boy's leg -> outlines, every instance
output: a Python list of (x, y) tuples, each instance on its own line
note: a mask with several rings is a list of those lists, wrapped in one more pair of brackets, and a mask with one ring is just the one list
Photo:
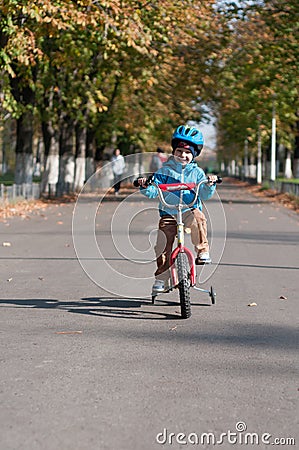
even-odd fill
[(173, 244), (177, 231), (177, 222), (175, 218), (169, 215), (165, 216), (162, 216), (159, 222), (159, 227), (156, 245), (155, 248), (156, 257), (157, 269), (155, 273), (155, 277), (164, 281), (168, 280), (170, 276), (169, 269), (170, 256), (172, 251)]
[(194, 246), (195, 251), (197, 255), (207, 252), (209, 252), (209, 245), (207, 235), (207, 223), (206, 218), (203, 212), (197, 209), (192, 210), (188, 211), (183, 214), (183, 219), (185, 226), (191, 229), (191, 240)]

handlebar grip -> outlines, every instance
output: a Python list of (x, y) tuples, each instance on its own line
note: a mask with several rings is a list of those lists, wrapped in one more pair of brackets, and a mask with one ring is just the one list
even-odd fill
[[(141, 178), (142, 178), (144, 177), (139, 177), (133, 181), (134, 188), (135, 187), (140, 187), (138, 180)], [(145, 183), (147, 187), (149, 185), (152, 179), (152, 175), (148, 177), (146, 183)]]
[(223, 181), (222, 177), (220, 177), (218, 176), (216, 183), (219, 184), (221, 184)]

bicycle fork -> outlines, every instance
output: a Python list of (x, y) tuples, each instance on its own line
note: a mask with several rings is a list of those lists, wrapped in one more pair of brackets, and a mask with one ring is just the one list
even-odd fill
[(188, 248), (184, 246), (184, 224), (182, 218), (182, 207), (180, 203), (178, 210), (177, 225), (177, 239), (178, 245), (173, 251), (170, 257), (170, 263), (172, 283), (173, 286), (177, 286), (179, 282), (177, 272), (175, 265), (175, 261), (179, 252), (186, 253), (190, 268), (190, 285), (195, 287), (196, 281), (195, 259), (192, 252)]

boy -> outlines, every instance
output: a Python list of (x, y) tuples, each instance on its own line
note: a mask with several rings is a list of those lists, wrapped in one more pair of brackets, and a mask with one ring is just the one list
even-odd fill
[[(197, 128), (180, 125), (173, 134), (171, 143), (173, 151), (172, 155), (169, 159), (153, 176), (153, 180), (156, 184), (163, 183), (176, 183), (180, 182), (191, 183), (198, 183), (207, 177), (204, 172), (193, 159), (200, 155), (204, 142), (202, 133)], [(208, 243), (206, 219), (202, 211), (202, 205), (201, 200), (207, 200), (212, 197), (216, 188), (215, 184), (217, 180), (217, 175), (208, 175), (209, 184), (204, 184), (200, 187), (198, 200), (191, 209), (186, 206), (183, 210), (183, 219), (185, 226), (191, 229), (191, 239), (197, 255), (195, 262), (197, 264), (207, 264), (211, 262)], [(163, 292), (165, 288), (165, 284), (168, 280), (170, 276), (169, 269), (169, 262), (173, 244), (177, 230), (177, 225), (176, 218), (177, 210), (166, 208), (160, 202), (159, 209), (160, 217), (157, 241), (155, 248), (157, 267), (155, 274), (155, 280), (152, 291)], [(155, 198), (158, 194), (155, 186), (146, 184), (146, 178), (138, 178), (141, 193), (150, 198)], [(177, 204), (180, 194), (179, 190), (165, 193), (165, 200), (171, 204)], [(193, 193), (189, 191), (183, 191), (183, 200), (186, 205), (192, 202), (194, 197)]]

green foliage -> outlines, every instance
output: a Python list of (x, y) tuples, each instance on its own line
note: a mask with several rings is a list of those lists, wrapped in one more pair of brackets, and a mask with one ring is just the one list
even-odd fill
[(298, 119), (295, 113), (299, 110), (298, 95), (298, 23), (295, 18), (298, 13), (298, 2), (291, 0), (286, 1), (280, 0), (271, 1), (265, 0), (264, 2), (240, 3), (238, 5), (227, 2), (222, 12), (231, 23), (231, 40), (222, 60), (223, 68), (220, 81), (219, 98), (219, 127), (222, 147), (230, 146), (231, 141), (237, 145), (237, 152), (242, 149), (246, 138), (252, 143), (256, 142), (257, 128), (257, 115), (261, 116), (261, 135), (264, 143), (269, 140), (271, 131), (271, 124), (273, 105), (275, 109), (277, 125), (280, 142), (289, 148), (293, 148), (295, 136), (295, 124)]
[[(216, 42), (218, 27), (215, 23), (215, 13), (212, 0), (203, 5), (195, 1), (164, 1), (142, 2), (134, 0), (123, 2), (94, 2), (90, 0), (73, 1), (59, 0), (55, 2), (48, 0), (23, 1), (5, 0), (1, 18), (2, 31), (1, 40), (1, 70), (6, 80), (5, 107), (16, 117), (32, 106), (42, 120), (50, 120), (57, 128), (66, 114), (76, 122), (95, 129), (100, 143), (110, 143), (112, 132), (122, 139), (142, 148), (153, 145), (156, 139), (165, 139), (164, 135), (170, 133), (178, 121), (200, 118), (200, 108), (194, 108), (194, 101), (198, 98), (202, 101), (208, 97), (207, 92), (211, 77), (206, 62), (214, 58), (217, 53), (210, 41)], [(32, 94), (30, 99), (23, 94), (29, 89)], [(201, 87), (201, 78), (204, 74), (205, 78)]]
[(218, 114), (219, 146), (233, 155), (242, 150), (245, 137), (254, 148), (257, 129), (257, 114), (261, 115), (262, 138), (265, 142), (269, 137), (273, 101), (275, 101), (280, 139), (288, 146), (292, 144), (298, 104), (297, 78), (298, 65), (296, 24), (294, 20), (298, 6), (295, 0), (281, 0), (258, 2), (225, 2), (185, 0), (181, 1), (157, 0), (140, 2), (136, 0), (96, 2), (92, 0), (33, 0), (3, 0), (0, 21), (0, 87), (4, 97), (2, 109), (18, 117), (30, 109), (40, 121), (51, 121), (52, 126), (59, 130), (65, 117), (70, 117), (73, 123), (95, 131), (98, 146), (110, 145), (112, 134), (127, 148), (152, 149), (158, 144), (168, 145), (171, 132), (178, 123), (190, 120), (199, 121), (203, 116), (202, 104), (209, 104)]

